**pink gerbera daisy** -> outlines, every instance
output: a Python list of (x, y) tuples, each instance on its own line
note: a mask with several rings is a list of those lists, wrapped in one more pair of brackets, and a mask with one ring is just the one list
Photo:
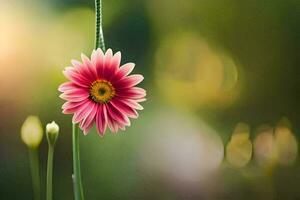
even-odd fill
[(129, 75), (134, 68), (135, 64), (133, 63), (129, 63), (125, 64), (120, 67), (121, 57), (120, 51), (113, 55), (112, 49), (108, 49), (104, 55), (103, 51), (99, 48), (94, 50), (91, 56), (91, 60), (83, 54), (81, 55), (82, 63), (73, 59), (71, 62), (74, 67), (66, 67), (63, 73), (69, 81), (59, 86), (59, 91), (63, 93), (59, 96), (63, 99), (67, 101), (62, 107), (64, 114), (74, 114), (72, 119), (73, 123), (79, 123), (79, 127), (83, 130), (84, 134), (87, 134), (95, 122), (98, 131), (100, 135), (104, 135), (107, 125), (112, 132), (117, 132), (119, 128), (124, 131), (126, 126), (130, 126), (130, 122), (129, 118), (137, 118), (138, 114), (136, 110), (141, 110), (144, 108), (138, 103), (144, 101), (145, 101), (146, 90), (135, 86), (143, 80), (143, 76), (138, 74)]

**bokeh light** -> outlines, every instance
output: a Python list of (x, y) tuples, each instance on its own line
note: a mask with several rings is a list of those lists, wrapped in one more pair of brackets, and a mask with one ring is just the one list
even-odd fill
[(262, 125), (258, 128), (257, 135), (255, 139), (254, 144), (255, 159), (259, 165), (268, 166), (273, 166), (276, 164), (286, 165), (290, 165), (294, 163), (297, 157), (298, 153), (298, 144), (296, 139), (294, 135), (291, 130), (291, 123), (285, 118), (281, 119), (275, 127), (275, 129), (268, 125)]
[(151, 123), (151, 128), (145, 130), (147, 137), (141, 151), (142, 155), (141, 156), (146, 169), (151, 171), (155, 171), (160, 175), (164, 177), (171, 183), (180, 184), (182, 188), (187, 184), (204, 183), (212, 177), (222, 162), (224, 153), (222, 141), (217, 133), (210, 127), (203, 122), (199, 120), (194, 119), (183, 113), (176, 113), (168, 111), (157, 113), (157, 117)]
[(258, 127), (257, 131), (257, 135), (254, 141), (254, 155), (256, 162), (260, 165), (264, 166), (268, 166), (273, 165), (277, 158), (274, 148), (275, 148), (274, 143), (275, 143), (273, 133), (273, 127), (269, 126), (270, 125), (263, 124)]
[(285, 123), (281, 121), (282, 122), (279, 122), (275, 130), (275, 140), (276, 150), (278, 161), (280, 164), (285, 165), (292, 165), (295, 161), (297, 157), (298, 153), (298, 144), (296, 139), (293, 133), (290, 128), (290, 123)]
[(171, 35), (162, 40), (156, 54), (156, 73), (155, 80), (160, 92), (160, 95), (166, 98), (168, 103), (172, 103), (181, 107), (191, 108), (198, 108), (204, 105), (226, 105), (233, 102), (236, 99), (238, 92), (236, 85), (238, 80), (238, 70), (236, 65), (232, 58), (227, 55), (222, 51), (218, 51), (214, 48), (202, 37), (198, 34), (189, 32), (180, 33), (180, 32)]
[(65, 66), (69, 66), (71, 59), (80, 57), (80, 52), (86, 53), (87, 55), (91, 54), (89, 48), (93, 46), (94, 32), (93, 34), (94, 28), (93, 26), (95, 22), (93, 10), (88, 8), (74, 8), (66, 11), (52, 20), (51, 25), (45, 35), (48, 39), (49, 44), (45, 50), (45, 54), (52, 56), (47, 57), (47, 61), (48, 65), (60, 67), (58, 68), (62, 70)]
[(226, 147), (226, 159), (229, 164), (230, 164), (234, 167), (240, 168), (246, 166), (251, 159), (252, 157), (252, 144), (249, 138), (250, 134), (250, 128), (248, 124), (242, 123), (238, 123), (235, 128), (230, 140)]

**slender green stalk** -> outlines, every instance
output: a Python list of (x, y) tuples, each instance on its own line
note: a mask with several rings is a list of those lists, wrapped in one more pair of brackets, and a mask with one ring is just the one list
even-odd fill
[(52, 186), (53, 170), (53, 160), (55, 144), (59, 134), (59, 127), (53, 120), (52, 122), (47, 124), (46, 127), (46, 135), (48, 143), (48, 151), (47, 170), (47, 174), (46, 193), (46, 200), (52, 200), (53, 198)]
[(47, 170), (47, 177), (46, 194), (46, 200), (51, 200), (53, 199), (52, 186), (53, 169), (53, 163), (54, 147), (51, 145), (49, 145), (48, 148), (48, 153)]
[(78, 125), (74, 124), (73, 123), (72, 132), (72, 136), (73, 160), (73, 178), (74, 194), (75, 200), (84, 200), (83, 190), (82, 185), (81, 175), (80, 162), (80, 158), (79, 139), (79, 130)]
[(105, 45), (103, 33), (102, 24), (102, 0), (95, 0), (95, 9), (96, 23), (95, 27), (96, 31), (95, 36), (95, 49), (100, 48), (105, 52)]
[(38, 148), (29, 148), (29, 154), (30, 164), (32, 180), (33, 187), (34, 199), (36, 200), (40, 200), (41, 195), (40, 192), (40, 182), (39, 165), (39, 161)]

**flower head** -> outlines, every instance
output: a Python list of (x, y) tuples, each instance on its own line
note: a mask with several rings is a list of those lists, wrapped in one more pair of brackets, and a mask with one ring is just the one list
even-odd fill
[(21, 128), (21, 138), (24, 143), (29, 147), (34, 149), (38, 147), (40, 144), (42, 140), (43, 136), (43, 129), (40, 121), (38, 117), (36, 116), (28, 116), (23, 124)]
[(143, 80), (143, 76), (138, 74), (129, 75), (134, 68), (134, 63), (128, 63), (120, 66), (121, 58), (121, 53), (119, 52), (113, 55), (112, 49), (108, 49), (104, 55), (103, 51), (99, 48), (93, 52), (90, 59), (83, 54), (81, 56), (82, 62), (71, 60), (73, 67), (66, 67), (63, 73), (69, 81), (59, 86), (59, 91), (63, 93), (59, 96), (63, 99), (67, 101), (62, 107), (64, 114), (74, 114), (72, 119), (73, 123), (79, 123), (79, 127), (87, 134), (95, 122), (98, 131), (100, 135), (104, 135), (107, 126), (112, 132), (116, 132), (120, 129), (125, 130), (125, 127), (130, 125), (130, 121), (129, 118), (137, 118), (138, 114), (136, 110), (141, 110), (144, 108), (138, 103), (144, 101), (145, 101), (146, 90), (135, 86)]

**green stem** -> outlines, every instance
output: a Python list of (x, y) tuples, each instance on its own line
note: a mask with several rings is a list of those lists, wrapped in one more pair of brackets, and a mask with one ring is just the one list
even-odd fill
[(75, 200), (84, 200), (82, 185), (81, 175), (80, 162), (80, 158), (79, 139), (79, 130), (78, 125), (74, 124), (73, 123), (72, 132), (72, 143), (73, 153), (73, 178), (74, 194)]
[(96, 31), (95, 36), (95, 49), (101, 48), (103, 51), (104, 53), (105, 51), (105, 45), (103, 33), (102, 24), (102, 0), (95, 0), (95, 7), (96, 23), (95, 27)]
[(46, 194), (46, 200), (51, 200), (53, 199), (52, 186), (53, 169), (53, 159), (54, 149), (53, 145), (49, 145), (48, 149), (48, 153), (47, 170), (47, 177)]
[(30, 164), (32, 180), (33, 187), (34, 199), (36, 200), (40, 200), (40, 182), (39, 165), (39, 159), (38, 150), (36, 147), (35, 149), (29, 148), (29, 154)]

